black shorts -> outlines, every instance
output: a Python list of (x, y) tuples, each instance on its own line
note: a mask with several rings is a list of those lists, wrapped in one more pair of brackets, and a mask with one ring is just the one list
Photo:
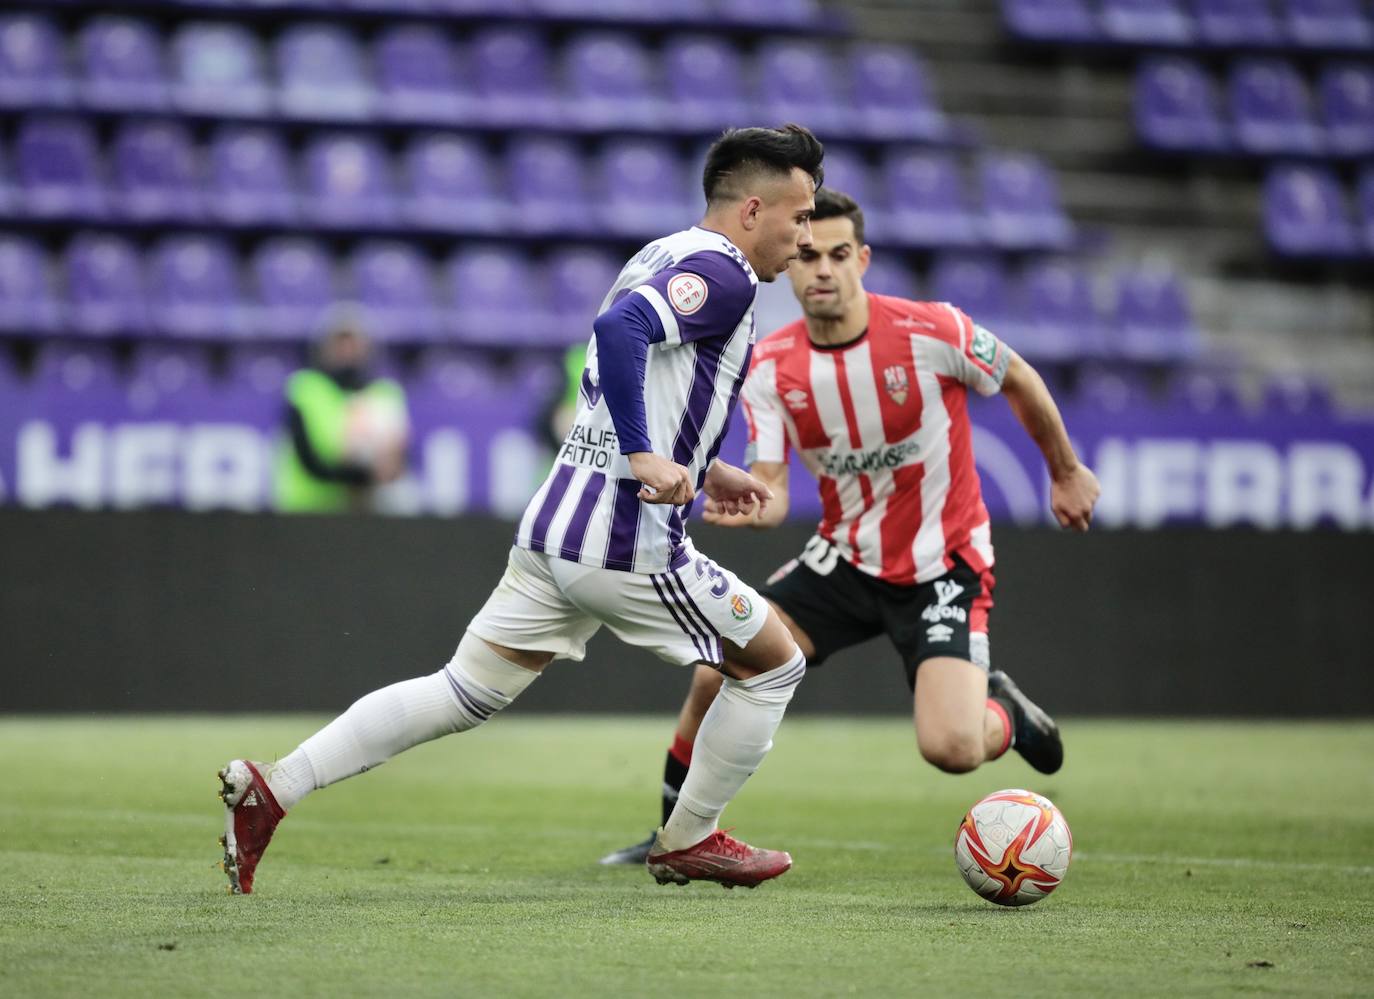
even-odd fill
[(970, 661), (984, 669), (989, 669), (988, 620), (994, 582), (991, 572), (978, 573), (958, 556), (949, 572), (936, 580), (912, 586), (893, 584), (868, 575), (853, 567), (824, 539), (813, 537), (800, 557), (782, 566), (759, 592), (785, 612), (809, 636), (817, 651), (807, 664), (816, 667), (833, 653), (886, 633), (900, 655), (909, 684), (914, 690), (916, 670), (925, 659), (948, 656)]

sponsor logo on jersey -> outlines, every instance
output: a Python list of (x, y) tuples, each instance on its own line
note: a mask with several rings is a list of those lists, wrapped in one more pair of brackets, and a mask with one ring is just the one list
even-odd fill
[(731, 597), (730, 605), (732, 616), (736, 619), (741, 621), (746, 620), (752, 615), (752, 605), (748, 597), (742, 594), (736, 594)]
[(904, 404), (908, 397), (909, 391), (909, 381), (905, 367), (901, 365), (895, 365), (884, 368), (884, 380), (886, 390), (893, 402), (899, 406)]
[(918, 320), (910, 316), (904, 316), (900, 318), (892, 321), (892, 325), (900, 328), (911, 329), (919, 328), (930, 329), (936, 329), (936, 324), (932, 322)]
[(951, 580), (936, 580), (933, 584), (936, 590), (939, 605), (944, 606), (949, 604), (965, 590), (960, 584)]
[(818, 454), (818, 460), (826, 476), (837, 477), (844, 475), (863, 474), (900, 467), (910, 462), (920, 452), (920, 443), (915, 440), (908, 440), (889, 446), (884, 446), (861, 452), (837, 452), (833, 450)]
[(789, 410), (796, 412), (804, 411), (809, 406), (809, 396), (804, 390), (798, 389), (792, 389), (784, 394), (783, 399)]
[(990, 331), (975, 324), (971, 350), (974, 356), (990, 366), (994, 364), (997, 355), (998, 341)]
[(673, 277), (667, 284), (668, 299), (675, 311), (680, 315), (689, 316), (699, 311), (705, 304), (709, 295), (708, 287), (704, 279), (695, 274), (685, 273)]
[(957, 621), (961, 624), (967, 622), (967, 611), (961, 607), (951, 606), (952, 601), (965, 591), (963, 586), (951, 580), (936, 580), (934, 584), (938, 603), (926, 606), (920, 615), (922, 620), (936, 624), (942, 621)]
[(954, 632), (952, 628), (946, 625), (940, 624), (934, 624), (926, 630), (927, 640), (933, 643), (938, 642), (947, 642), (952, 639)]

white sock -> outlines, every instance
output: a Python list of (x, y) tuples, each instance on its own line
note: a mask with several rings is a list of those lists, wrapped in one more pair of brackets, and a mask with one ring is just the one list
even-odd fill
[(659, 846), (669, 851), (687, 848), (703, 840), (715, 830), (720, 814), (760, 764), (772, 745), (772, 739), (797, 685), (805, 675), (806, 663), (800, 650), (788, 663), (743, 682), (728, 677), (702, 721), (694, 744), (691, 765), (679, 793), (677, 804), (658, 837)]
[(284, 811), (291, 808), (309, 792), (374, 768), (402, 751), (447, 734), (473, 729), (512, 702), (539, 674), (507, 662), (476, 636), (465, 635), (449, 665), (434, 674), (397, 683), (366, 695), (270, 769), (267, 783)]

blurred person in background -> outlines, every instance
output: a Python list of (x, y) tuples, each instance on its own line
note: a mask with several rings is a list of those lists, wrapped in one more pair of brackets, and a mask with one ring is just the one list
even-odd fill
[[(1051, 508), (1062, 527), (1086, 532), (1100, 489), (1094, 473), (1078, 461), (1054, 400), (1035, 370), (994, 335), (948, 303), (919, 302), (868, 293), (861, 283), (871, 257), (859, 204), (839, 191), (817, 191), (812, 244), (787, 273), (805, 317), (760, 340), (741, 398), (750, 429), (746, 465), (774, 494), (766, 508), (731, 515), (707, 497), (703, 520), (723, 527), (776, 527), (788, 514), (788, 451), (795, 450), (819, 482), (824, 518), (801, 554), (779, 569), (761, 590), (813, 667), (835, 653), (884, 633), (897, 649), (911, 690), (918, 748), (925, 760), (946, 773), (966, 773), (1014, 748), (1041, 774), (1059, 770), (1064, 753), (1057, 724), (1002, 671), (991, 669), (988, 622), (994, 584), (992, 534), (975, 467), (966, 405), (969, 388), (986, 397), (1000, 392), (1042, 453), (1051, 478)], [(698, 665), (666, 759), (662, 801), (667, 815), (692, 764), (695, 735), (722, 682), (719, 670)], [(602, 858), (602, 864), (643, 864), (653, 836)]]
[(372, 509), (375, 487), (396, 480), (405, 469), (409, 422), (404, 389), (394, 380), (372, 375), (372, 344), (357, 313), (343, 311), (332, 319), (327, 331), (315, 348), (311, 366), (295, 372), (286, 383), (286, 436), (279, 449), (275, 481), (277, 509), (291, 513), (332, 513)]

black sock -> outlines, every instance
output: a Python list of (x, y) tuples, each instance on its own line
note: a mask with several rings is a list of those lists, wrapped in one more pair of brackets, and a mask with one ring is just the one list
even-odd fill
[(662, 799), (662, 822), (666, 823), (676, 803), (678, 795), (688, 771), (688, 764), (681, 761), (670, 749), (666, 755), (663, 780)]

